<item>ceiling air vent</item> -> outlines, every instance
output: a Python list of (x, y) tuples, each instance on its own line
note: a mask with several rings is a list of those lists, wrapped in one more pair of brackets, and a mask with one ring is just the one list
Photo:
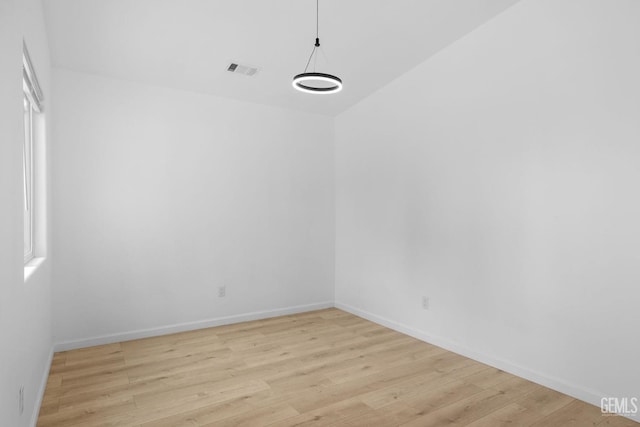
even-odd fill
[(235, 63), (231, 63), (226, 70), (233, 73), (240, 74), (248, 76), (252, 76), (257, 73), (257, 68), (255, 68)]

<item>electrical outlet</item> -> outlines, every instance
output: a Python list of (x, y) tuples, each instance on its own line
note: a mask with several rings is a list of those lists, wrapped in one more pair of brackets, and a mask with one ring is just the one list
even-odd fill
[(24, 411), (24, 386), (21, 385), (19, 391), (19, 400), (18, 402), (19, 406), (19, 414), (22, 415)]
[(429, 297), (425, 296), (423, 296), (422, 299), (422, 307), (424, 310), (428, 310), (429, 308)]
[(225, 297), (226, 295), (226, 286), (220, 286), (218, 289), (218, 297)]

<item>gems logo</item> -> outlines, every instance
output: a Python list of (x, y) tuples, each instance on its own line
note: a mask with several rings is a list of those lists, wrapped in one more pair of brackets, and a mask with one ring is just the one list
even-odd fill
[(625, 397), (621, 398), (611, 397), (601, 398), (601, 411), (603, 415), (616, 415), (629, 416), (638, 414), (638, 397)]

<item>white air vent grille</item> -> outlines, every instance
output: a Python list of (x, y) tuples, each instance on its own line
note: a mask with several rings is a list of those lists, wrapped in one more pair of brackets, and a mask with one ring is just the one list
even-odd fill
[(257, 68), (247, 66), (238, 64), (236, 63), (231, 63), (226, 70), (233, 73), (251, 76), (255, 75), (257, 71)]

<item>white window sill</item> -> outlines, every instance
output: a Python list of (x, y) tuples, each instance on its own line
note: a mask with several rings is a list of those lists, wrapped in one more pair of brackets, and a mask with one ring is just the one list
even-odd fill
[(44, 261), (45, 259), (44, 257), (40, 257), (38, 258), (34, 258), (24, 265), (24, 278), (25, 284), (28, 280), (32, 275)]

